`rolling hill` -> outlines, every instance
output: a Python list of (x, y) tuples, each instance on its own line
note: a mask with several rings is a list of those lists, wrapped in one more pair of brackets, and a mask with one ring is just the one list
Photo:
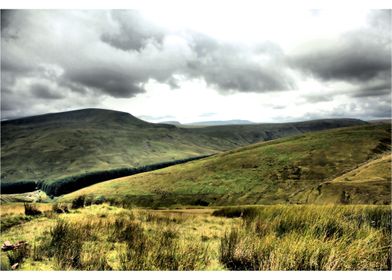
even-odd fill
[(390, 187), (391, 166), (390, 161), (391, 137), (391, 126), (386, 124), (351, 127), (305, 134), (251, 145), (215, 155), (207, 158), (150, 172), (103, 182), (66, 195), (59, 200), (68, 201), (82, 195), (94, 197), (98, 196), (143, 206), (166, 206), (176, 204), (225, 205), (244, 204), (309, 203), (372, 203), (383, 204), (390, 203), (391, 192)]
[(204, 155), (208, 155), (257, 142), (306, 132), (346, 126), (364, 124), (365, 122), (353, 119), (335, 119), (306, 122), (279, 124), (240, 125), (198, 128), (179, 128), (173, 125), (147, 123), (127, 113), (100, 109), (84, 109), (73, 111), (42, 115), (1, 122), (1, 182), (12, 182), (24, 180), (40, 180), (51, 181), (66, 177), (104, 170), (134, 167)]

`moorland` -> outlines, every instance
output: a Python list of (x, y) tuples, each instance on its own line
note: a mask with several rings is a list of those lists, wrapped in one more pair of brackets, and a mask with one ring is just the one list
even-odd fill
[(1, 270), (391, 270), (391, 123), (369, 122), (353, 119), (331, 119), (279, 124), (250, 124), (184, 127), (168, 124), (147, 123), (127, 113), (96, 109), (87, 109), (5, 121), (1, 122), (1, 245)]

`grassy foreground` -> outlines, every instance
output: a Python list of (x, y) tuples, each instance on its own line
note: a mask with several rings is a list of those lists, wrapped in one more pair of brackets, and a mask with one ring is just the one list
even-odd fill
[[(216, 210), (210, 208), (157, 210), (139, 209), (126, 209), (105, 204), (88, 206), (70, 210), (66, 213), (57, 214), (59, 208), (72, 205), (55, 205), (51, 210), (48, 204), (36, 205), (43, 213), (36, 216), (27, 216), (23, 214), (23, 207), (19, 204), (1, 205), (1, 222), (12, 219), (21, 221), (1, 231), (1, 244), (8, 239), (11, 243), (21, 240), (27, 241), (30, 245), (22, 250), (1, 252), (1, 270), (7, 270), (16, 262), (20, 263), (19, 270), (391, 270), (391, 206), (350, 206), (282, 205), (220, 208)], [(74, 207), (82, 206), (74, 202)]]
[(224, 209), (214, 212), (219, 216), (242, 216), (242, 222), (239, 226), (235, 226), (221, 238), (220, 252), (221, 260), (225, 267), (232, 270), (391, 270), (391, 206), (331, 206), (264, 206), (264, 207)]

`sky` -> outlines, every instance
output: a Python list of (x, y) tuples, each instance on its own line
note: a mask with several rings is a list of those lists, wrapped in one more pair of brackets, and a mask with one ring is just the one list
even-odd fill
[(150, 122), (177, 121), (184, 123), (205, 121), (241, 119), (256, 122), (286, 122), (325, 118), (358, 118), (366, 120), (391, 117), (391, 10), (330, 9), (326, 10), (286, 9), (259, 9), (218, 11), (168, 10), (151, 9), (147, 10), (1, 10), (1, 120), (85, 108), (100, 108), (124, 111)]

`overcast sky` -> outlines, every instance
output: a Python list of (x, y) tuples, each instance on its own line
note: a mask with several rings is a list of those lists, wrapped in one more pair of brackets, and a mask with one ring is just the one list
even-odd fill
[(366, 119), (391, 118), (391, 10), (259, 10), (255, 9), (239, 13), (235, 11), (226, 12), (206, 11), (202, 13), (189, 11), (163, 12), (156, 10), (136, 11), (132, 10), (58, 11), (22, 10), (1, 12), (1, 109), (2, 119), (85, 108), (104, 108), (128, 112), (145, 120), (154, 122), (174, 120), (184, 123), (199, 121), (241, 119), (257, 122), (281, 122), (325, 118), (348, 117)]

